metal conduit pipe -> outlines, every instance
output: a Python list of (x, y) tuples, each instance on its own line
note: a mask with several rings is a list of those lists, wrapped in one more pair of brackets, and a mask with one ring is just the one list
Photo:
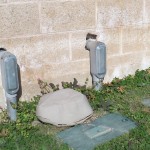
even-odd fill
[(19, 89), (19, 85), (18, 70), (17, 61), (16, 56), (7, 51), (3, 48), (0, 48), (0, 67), (1, 71), (2, 85), (5, 92), (5, 96), (7, 105), (7, 109), (8, 115), (11, 121), (16, 121), (17, 117), (17, 113), (16, 109), (17, 103), (17, 93)]
[(93, 87), (94, 85), (95, 90), (100, 90), (102, 88), (102, 84), (106, 73), (106, 47), (104, 43), (97, 41), (96, 36), (97, 38), (97, 35), (88, 33), (86, 37), (86, 42), (85, 49), (88, 50), (89, 50), (90, 54), (90, 70), (92, 77)]

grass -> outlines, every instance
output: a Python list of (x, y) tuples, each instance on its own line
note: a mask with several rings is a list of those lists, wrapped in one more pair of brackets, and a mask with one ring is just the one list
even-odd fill
[[(123, 79), (116, 78), (110, 83), (104, 84), (102, 91), (96, 91), (90, 88), (87, 88), (86, 85), (80, 87), (75, 79), (73, 83), (63, 82), (63, 88), (68, 88), (66, 87), (72, 88), (81, 92), (87, 96), (91, 105), (96, 113), (100, 112), (100, 114), (106, 111), (109, 113), (114, 112), (119, 112), (124, 115), (128, 117), (132, 120), (136, 122), (138, 128), (132, 129), (129, 133), (112, 140), (102, 145), (98, 145), (94, 150), (150, 150), (150, 107), (144, 106), (141, 101), (145, 98), (150, 98), (150, 69), (149, 69), (139, 71), (139, 70), (136, 71), (134, 76), (129, 75)], [(67, 150), (72, 150), (68, 146), (56, 138), (56, 133), (66, 128), (58, 128), (52, 125), (39, 123), (39, 124), (35, 126), (34, 123), (36, 123), (35, 109), (37, 104), (39, 100), (39, 96), (33, 98), (31, 102), (19, 102), (17, 110), (18, 112), (18, 117), (17, 122), (10, 122), (7, 116), (5, 111), (1, 114), (0, 135), (0, 149), (5, 150)], [(46, 92), (50, 92), (48, 85), (51, 85), (52, 89), (59, 90), (58, 85), (48, 84), (45, 83), (44, 86), (40, 86), (43, 92), (46, 86)]]
[(134, 129), (129, 132), (129, 134), (126, 134), (120, 137), (109, 142), (99, 146), (94, 149), (97, 150), (142, 150), (149, 150), (150, 148), (150, 108), (145, 106), (143, 106), (141, 102), (143, 98), (147, 98), (150, 97), (149, 92), (150, 86), (146, 86), (142, 87), (138, 87), (127, 92), (123, 94), (119, 94), (115, 96), (114, 95), (113, 106), (112, 111), (118, 111), (122, 114), (128, 117), (137, 123), (137, 128)]

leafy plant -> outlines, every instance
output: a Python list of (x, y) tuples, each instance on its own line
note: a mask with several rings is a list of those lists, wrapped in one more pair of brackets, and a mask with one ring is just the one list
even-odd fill
[[(150, 150), (150, 107), (142, 105), (141, 101), (144, 98), (150, 98), (150, 68), (144, 70), (137, 70), (134, 75), (129, 75), (123, 79), (115, 78), (111, 83), (107, 83), (103, 84), (103, 89), (100, 91), (96, 91), (92, 88), (87, 87), (88, 80), (85, 81), (85, 85), (79, 85), (78, 81), (74, 78), (73, 82), (62, 82), (62, 88), (71, 88), (80, 92), (86, 95), (90, 103), (94, 110), (99, 111), (115, 112), (119, 112), (124, 115), (136, 122), (138, 128), (132, 129), (129, 133), (117, 138), (110, 141), (102, 145), (96, 146), (95, 150)], [(35, 113), (36, 107), (39, 100), (40, 96), (38, 96), (33, 98), (30, 102), (19, 102), (17, 109), (18, 114), (16, 123), (14, 122), (10, 122), (5, 111), (1, 112), (0, 137), (0, 148), (3, 150), (15, 149), (18, 150), (36, 150), (69, 150), (70, 148), (66, 145), (57, 140), (55, 136), (56, 132), (62, 130), (47, 124), (40, 124), (36, 126), (33, 125), (33, 122), (37, 120)], [(55, 91), (59, 89), (59, 85), (55, 85), (52, 83), (48, 83), (39, 79), (38, 82), (41, 89), (41, 93), (44, 94)], [(45, 130), (45, 132), (42, 131)]]
[[(69, 150), (69, 148), (66, 144), (62, 144), (61, 142), (56, 139), (54, 134), (51, 134), (40, 132), (40, 127), (38, 124), (37, 126), (33, 125), (34, 121), (37, 121), (37, 118), (35, 113), (37, 104), (39, 100), (40, 96), (36, 96), (29, 102), (23, 101), (22, 103), (21, 100), (18, 104), (17, 111), (17, 121), (15, 122), (11, 122), (7, 116), (7, 115), (6, 111), (4, 111), (0, 114), (4, 116), (1, 118), (0, 129), (0, 149), (3, 150), (47, 150), (51, 149), (56, 150), (60, 149), (63, 150)], [(42, 125), (41, 128), (43, 128)]]

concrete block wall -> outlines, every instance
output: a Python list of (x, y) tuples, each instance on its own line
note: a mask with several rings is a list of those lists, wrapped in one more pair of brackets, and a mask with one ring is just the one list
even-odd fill
[[(35, 95), (39, 94), (40, 92), (37, 82), (37, 78), (54, 83), (59, 83), (62, 81), (73, 81), (74, 76), (82, 84), (84, 83), (86, 78), (89, 78), (89, 84), (91, 84), (90, 68), (89, 63), (89, 53), (84, 49), (85, 45), (85, 38), (87, 33), (89, 32), (98, 34), (98, 39), (106, 44), (107, 48), (107, 73), (105, 78), (105, 82), (111, 81), (115, 77), (119, 77), (121, 78), (129, 74), (133, 74), (136, 69), (144, 69), (150, 66), (150, 43), (149, 39), (150, 33), (150, 1), (146, 0), (69, 0), (0, 0), (0, 47), (4, 47), (9, 51), (16, 55), (21, 72), (22, 90), (22, 100), (29, 100)], [(2, 91), (0, 91), (0, 101), (2, 101)]]

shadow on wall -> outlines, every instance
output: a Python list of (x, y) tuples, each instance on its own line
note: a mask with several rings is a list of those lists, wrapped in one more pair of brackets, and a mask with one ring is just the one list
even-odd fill
[(21, 78), (20, 67), (17, 63), (18, 74), (19, 88), (18, 92), (17, 93), (17, 99), (19, 102), (19, 100), (22, 95), (22, 91)]

